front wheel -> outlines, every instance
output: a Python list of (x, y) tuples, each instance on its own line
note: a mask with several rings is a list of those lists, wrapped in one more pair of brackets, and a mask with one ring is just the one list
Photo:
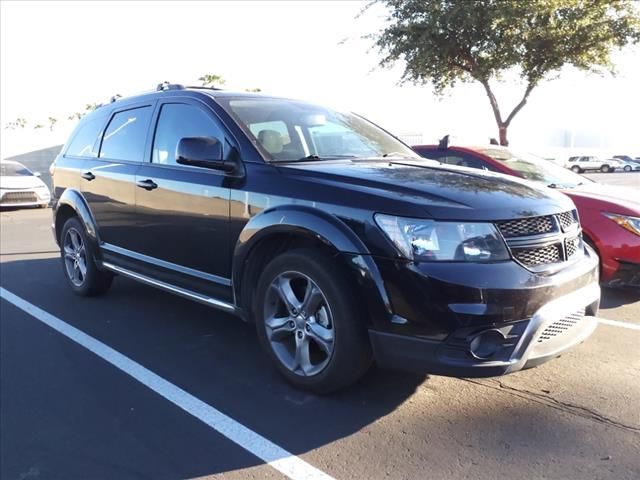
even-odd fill
[(579, 166), (573, 166), (572, 165), (571, 170), (576, 173), (581, 173), (581, 170)]
[(88, 240), (84, 227), (76, 217), (71, 217), (66, 222), (63, 227), (60, 239), (60, 245), (63, 268), (67, 282), (73, 291), (81, 296), (92, 296), (102, 294), (110, 288), (113, 278), (112, 273), (102, 271), (97, 268), (94, 258), (95, 254)]
[(371, 353), (363, 312), (357, 300), (358, 296), (353, 286), (347, 279), (347, 272), (333, 257), (312, 249), (301, 249), (284, 253), (270, 262), (260, 276), (254, 309), (257, 330), (260, 342), (285, 378), (296, 387), (318, 393), (326, 393), (337, 390), (355, 382), (366, 372), (371, 363)]

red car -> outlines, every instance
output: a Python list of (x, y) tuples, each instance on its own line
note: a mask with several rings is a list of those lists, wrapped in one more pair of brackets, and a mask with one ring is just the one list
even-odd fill
[(621, 286), (640, 287), (640, 176), (638, 180), (638, 189), (606, 186), (592, 181), (551, 162), (532, 155), (516, 153), (504, 147), (493, 146), (467, 148), (456, 146), (448, 146), (445, 141), (438, 145), (417, 145), (412, 148), (423, 157), (439, 161), (444, 164), (481, 169), (520, 177), (529, 180), (545, 183), (550, 187), (560, 189), (573, 200), (578, 210), (585, 240), (599, 254), (601, 261), (601, 283), (610, 286)]

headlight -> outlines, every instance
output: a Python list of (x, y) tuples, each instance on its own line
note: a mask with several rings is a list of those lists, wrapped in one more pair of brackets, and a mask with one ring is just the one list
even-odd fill
[(380, 214), (376, 214), (374, 218), (377, 224), (391, 241), (406, 258), (418, 261), (456, 261), (489, 262), (508, 260), (510, 257), (505, 244), (494, 226), (489, 223), (475, 223), (445, 222), (422, 219), (412, 219)]
[(620, 226), (625, 229), (639, 236), (640, 236), (640, 218), (631, 216), (603, 212), (604, 215), (615, 222)]

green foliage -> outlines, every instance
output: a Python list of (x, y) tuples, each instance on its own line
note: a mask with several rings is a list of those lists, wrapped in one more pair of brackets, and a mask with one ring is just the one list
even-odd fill
[(27, 124), (27, 120), (23, 118), (18, 118), (14, 121), (6, 123), (4, 128), (9, 130), (13, 130), (19, 128), (25, 128)]
[(209, 86), (214, 87), (224, 85), (225, 81), (222, 76), (214, 74), (205, 74), (198, 79), (202, 84), (202, 86)]
[[(406, 62), (402, 80), (420, 84), (432, 84), (438, 94), (460, 81), (478, 81), (484, 86), (492, 106), (499, 127), (506, 130), (514, 116), (524, 105), (533, 88), (567, 64), (586, 71), (614, 71), (610, 55), (613, 49), (640, 41), (640, 17), (637, 4), (630, 0), (374, 0), (390, 9), (386, 27), (378, 34), (371, 35), (382, 55), (381, 65), (386, 66), (400, 60)], [(517, 70), (526, 85), (522, 100), (507, 117), (503, 119), (489, 83), (493, 79), (499, 78), (506, 70)]]

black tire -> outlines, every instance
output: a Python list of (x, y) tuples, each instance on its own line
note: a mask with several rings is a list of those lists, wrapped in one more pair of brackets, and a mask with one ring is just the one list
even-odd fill
[(627, 165), (625, 166), (624, 167), (624, 171), (626, 172), (630, 172), (632, 170), (631, 166)]
[(582, 171), (580, 167), (578, 166), (572, 166), (571, 169), (573, 172), (578, 173), (582, 173)]
[[(372, 363), (372, 357), (365, 320), (365, 314), (358, 299), (358, 294), (345, 269), (332, 256), (315, 249), (297, 249), (279, 255), (266, 266), (258, 281), (253, 311), (258, 335), (261, 344), (280, 372), (290, 383), (299, 388), (320, 394), (332, 392), (354, 383), (364, 375)], [(318, 349), (321, 354), (326, 355), (325, 364), (319, 372), (307, 375), (301, 371), (295, 371), (284, 363), (276, 352), (277, 347), (281, 353), (284, 347), (276, 345), (289, 340), (271, 340), (268, 331), (267, 322), (269, 317), (268, 310), (273, 307), (272, 297), (282, 298), (272, 291), (272, 283), (277, 279), (296, 274), (301, 274), (309, 280), (321, 291), (323, 301), (327, 303), (327, 317), (331, 319), (332, 339), (332, 351), (330, 355)], [(291, 336), (295, 343), (292, 348), (296, 351), (298, 342), (294, 335), (304, 335), (303, 325), (297, 324), (298, 331), (291, 330)], [(301, 317), (311, 319), (315, 315), (301, 311), (295, 319), (297, 323)], [(316, 316), (320, 319), (320, 310), (316, 310)], [(320, 309), (325, 308), (324, 303), (320, 303)], [(287, 323), (293, 326), (293, 321)], [(284, 315), (291, 315), (290, 311)]]
[[(113, 279), (113, 274), (105, 271), (99, 270), (95, 262), (95, 252), (82, 224), (76, 217), (71, 217), (65, 223), (62, 229), (60, 240), (60, 247), (63, 272), (65, 279), (72, 290), (77, 294), (83, 296), (95, 296), (105, 293), (111, 286)], [(71, 236), (75, 236), (76, 232), (82, 243), (84, 250), (84, 256), (80, 249), (79, 258), (83, 258), (85, 267), (85, 273), (75, 278), (72, 278), (72, 273), (68, 266), (69, 260), (73, 263), (76, 261), (68, 259), (66, 249), (67, 243), (65, 243)], [(81, 272), (79, 266), (77, 270)]]
[(602, 165), (600, 169), (602, 173), (607, 173), (611, 171), (611, 170), (610, 166), (605, 164), (606, 165)]

